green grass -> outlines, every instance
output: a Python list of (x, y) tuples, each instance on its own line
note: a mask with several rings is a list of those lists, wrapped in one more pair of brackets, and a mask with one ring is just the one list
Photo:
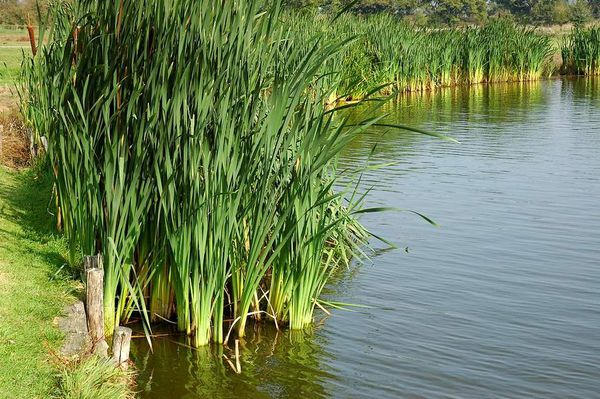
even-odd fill
[(58, 389), (57, 396), (63, 399), (126, 399), (134, 397), (131, 387), (131, 382), (135, 374), (130, 370), (125, 372), (118, 368), (115, 368), (111, 362), (104, 359), (92, 356), (80, 363), (76, 363), (69, 367), (65, 367), (61, 374), (61, 380)]
[(15, 82), (18, 77), (20, 69), (23, 54), (23, 50), (27, 51), (29, 48), (11, 47), (4, 47), (0, 44), (0, 85), (9, 85)]
[(4, 27), (0, 29), (0, 86), (13, 84), (18, 76), (21, 65), (21, 61), (23, 56), (23, 51), (30, 51), (29, 43), (27, 40), (27, 31), (23, 29), (11, 29)]
[(55, 231), (47, 207), (51, 193), (51, 180), (46, 176), (36, 174), (32, 171), (16, 172), (0, 166), (0, 399), (62, 398), (73, 399), (133, 398), (131, 386), (133, 372), (123, 372), (106, 361), (93, 357), (73, 362), (52, 362), (53, 354), (61, 346), (63, 335), (54, 324), (54, 319), (60, 315), (64, 306), (74, 301), (75, 296), (81, 285), (71, 279), (71, 270), (66, 269), (64, 257), (67, 250), (64, 238)]
[(53, 324), (53, 319), (61, 314), (63, 307), (74, 299), (72, 292), (74, 285), (67, 279), (54, 277), (64, 262), (62, 255), (65, 249), (64, 240), (52, 232), (51, 219), (46, 212), (46, 206), (50, 197), (50, 182), (45, 179), (35, 179), (32, 172), (20, 173), (9, 171), (0, 166), (0, 398), (47, 398), (56, 385), (57, 371), (49, 361), (49, 348), (55, 350), (61, 345), (62, 335)]
[(0, 27), (0, 45), (4, 45), (8, 44), (19, 43), (28, 44), (27, 37), (28, 34), (26, 28), (19, 28), (15, 27), (15, 28), (10, 27), (3, 26), (5, 27)]

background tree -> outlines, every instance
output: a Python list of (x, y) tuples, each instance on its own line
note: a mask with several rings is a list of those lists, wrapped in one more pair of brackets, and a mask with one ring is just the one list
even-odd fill
[(576, 24), (583, 24), (589, 22), (592, 18), (592, 10), (587, 0), (576, 0), (571, 6), (571, 21)]
[(533, 6), (531, 11), (532, 21), (539, 24), (564, 24), (570, 21), (571, 14), (569, 6), (565, 0), (538, 0)]
[[(37, 11), (36, 0), (0, 0), (0, 24), (5, 25), (26, 25), (29, 19), (35, 24), (37, 24), (37, 19), (38, 15)], [(48, 1), (46, 0), (38, 0), (42, 11), (46, 9)]]
[(562, 25), (571, 22), (571, 8), (568, 3), (564, 0), (558, 0), (554, 2), (552, 10), (552, 20), (546, 22)]
[(530, 17), (532, 10), (534, 6), (534, 0), (497, 0), (496, 2), (499, 7), (507, 11), (513, 15), (527, 18)]
[[(461, 23), (483, 23), (490, 17), (510, 17), (521, 23), (550, 24), (563, 24), (568, 22), (581, 23), (589, 22), (593, 18), (600, 18), (600, 0), (360, 0), (353, 8), (353, 12), (361, 14), (368, 14), (382, 12), (388, 12), (398, 16), (412, 23), (423, 26), (440, 25), (451, 25)], [(36, 0), (0, 0), (0, 24), (9, 25), (26, 25), (28, 14), (35, 24), (37, 16)], [(286, 6), (294, 8), (316, 9), (320, 7), (323, 12), (330, 12), (350, 4), (353, 0), (286, 0)], [(43, 6), (48, 0), (39, 0)]]
[(461, 21), (476, 22), (483, 22), (487, 16), (487, 5), (485, 0), (435, 0), (431, 5), (432, 13), (436, 20), (443, 23), (454, 24)]
[(589, 0), (588, 2), (592, 12), (592, 16), (595, 18), (600, 18), (600, 0)]

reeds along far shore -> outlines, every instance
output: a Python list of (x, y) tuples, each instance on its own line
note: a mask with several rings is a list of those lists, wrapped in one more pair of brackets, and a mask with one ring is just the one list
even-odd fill
[(332, 23), (331, 16), (323, 14), (303, 14), (292, 13), (285, 15), (294, 37), (309, 37), (317, 29), (330, 38), (353, 37), (352, 43), (325, 67), (334, 68), (343, 76), (340, 92), (353, 91), (355, 97), (359, 97), (371, 87), (390, 82), (389, 89), (400, 91), (423, 91), (448, 86), (489, 82), (502, 82), (535, 80), (552, 74), (556, 67), (552, 60), (554, 50), (551, 39), (532, 28), (522, 27), (504, 20), (493, 21), (482, 27), (435, 29), (415, 28), (390, 15), (356, 16), (348, 14)]
[(561, 47), (563, 62), (563, 69), (565, 73), (580, 75), (600, 75), (600, 26), (590, 27), (575, 27), (571, 34), (564, 39)]

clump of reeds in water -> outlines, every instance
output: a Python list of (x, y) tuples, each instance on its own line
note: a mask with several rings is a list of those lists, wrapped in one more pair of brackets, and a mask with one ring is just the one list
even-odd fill
[(583, 27), (577, 26), (563, 42), (561, 47), (563, 62), (563, 69), (565, 73), (580, 75), (600, 75), (600, 26)]
[(349, 125), (333, 110), (324, 106), (336, 85), (335, 75), (320, 76), (322, 67), (344, 50), (345, 39), (331, 41), (315, 35), (308, 50), (280, 22), (280, 2), (226, 1), (215, 7), (213, 0), (179, 1), (127, 1), (103, 2), (80, 0), (62, 6), (52, 18), (54, 28), (35, 58), (24, 63), (26, 117), (39, 134), (47, 136), (49, 161), (54, 175), (61, 224), (71, 244), (73, 262), (85, 254), (103, 254), (105, 274), (104, 311), (108, 335), (115, 325), (139, 314), (148, 327), (152, 321), (174, 320), (178, 328), (191, 336), (195, 346), (223, 342), (228, 335), (225, 318), (233, 320), (233, 329), (242, 337), (249, 317), (266, 319), (298, 330), (310, 324), (322, 290), (332, 274), (359, 252), (368, 235), (353, 216), (360, 212), (355, 201), (347, 201), (332, 189), (337, 176), (335, 158), (351, 139), (380, 118)]
[(358, 16), (347, 15), (332, 22), (328, 15), (307, 13), (300, 16), (294, 13), (286, 16), (295, 37), (307, 37), (316, 29), (321, 29), (324, 35), (331, 37), (355, 37), (354, 42), (327, 64), (342, 73), (341, 91), (353, 91), (356, 98), (360, 97), (368, 88), (384, 83), (389, 83), (398, 91), (422, 91), (449, 86), (490, 82), (503, 82), (536, 80), (551, 74), (554, 68), (552, 61), (553, 48), (550, 38), (537, 32), (531, 28), (522, 27), (504, 20), (493, 21), (483, 27), (453, 28), (432, 30), (413, 27), (390, 15)]

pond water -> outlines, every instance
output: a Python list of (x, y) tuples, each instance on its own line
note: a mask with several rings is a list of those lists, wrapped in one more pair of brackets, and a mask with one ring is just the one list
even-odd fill
[(140, 371), (139, 388), (144, 398), (600, 398), (600, 82), (591, 78), (451, 89), (432, 95), (405, 96), (387, 105), (388, 122), (404, 123), (451, 135), (462, 143), (452, 144), (425, 136), (378, 127), (361, 136), (346, 152), (341, 163), (349, 168), (371, 163), (396, 162), (382, 170), (364, 172), (363, 188), (372, 187), (368, 205), (415, 209), (433, 218), (441, 227), (435, 228), (411, 214), (399, 212), (376, 213), (362, 219), (367, 227), (402, 247), (393, 251), (379, 251), (370, 263), (357, 267), (331, 289), (331, 295), (341, 301), (370, 306), (349, 311), (335, 311), (306, 333), (278, 332), (270, 326), (253, 329), (245, 342), (241, 358), (242, 374), (235, 375), (222, 356), (232, 357), (231, 350), (215, 348), (192, 351), (172, 337), (155, 339), (153, 355), (142, 340), (136, 340), (132, 354)]

